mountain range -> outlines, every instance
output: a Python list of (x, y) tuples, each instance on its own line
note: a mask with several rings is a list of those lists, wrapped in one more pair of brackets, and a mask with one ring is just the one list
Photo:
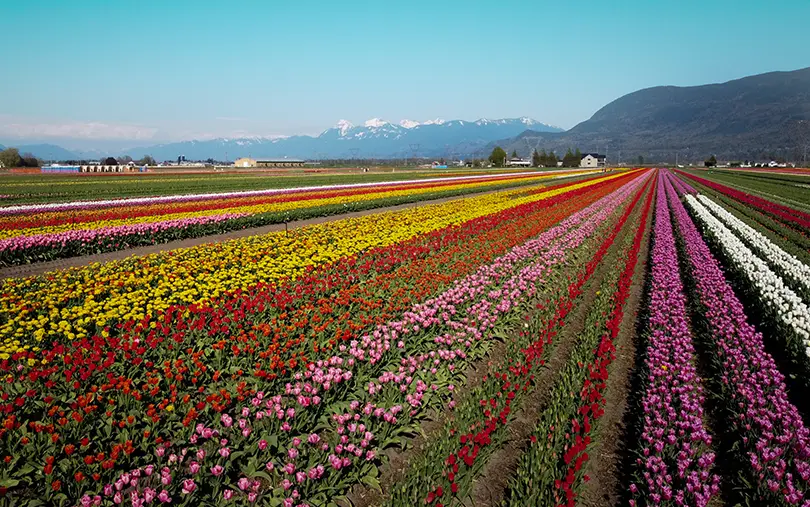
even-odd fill
[(794, 71), (765, 73), (717, 84), (684, 87), (662, 86), (644, 89), (625, 95), (602, 107), (590, 118), (567, 131), (526, 118), (469, 121), (439, 119), (423, 122), (403, 120), (395, 124), (374, 117), (358, 127), (344, 120), (317, 136), (257, 137), (188, 141), (142, 147), (120, 152), (74, 152), (51, 144), (19, 145), (20, 153), (28, 152), (47, 160), (97, 159), (103, 156), (129, 155), (137, 159), (149, 154), (158, 160), (175, 160), (181, 155), (190, 160), (233, 160), (241, 157), (264, 158), (345, 159), (485, 156), (495, 145), (527, 157), (534, 150), (553, 150), (559, 154), (569, 148), (606, 154), (609, 162), (634, 162), (641, 156), (648, 162), (700, 162), (712, 154), (723, 160), (801, 159), (804, 151), (810, 152), (810, 67)]
[(810, 67), (794, 71), (765, 73), (723, 83), (688, 87), (662, 86), (644, 89), (622, 96), (600, 109), (589, 119), (562, 133), (550, 133), (528, 130), (514, 137), (491, 143), (488, 148), (499, 145), (508, 151), (516, 150), (525, 156), (534, 149), (554, 150), (559, 154), (570, 148), (578, 148), (583, 152), (607, 153), (609, 161), (635, 161), (639, 155), (649, 161), (672, 162), (676, 160), (700, 162), (713, 153), (722, 160), (743, 159), (756, 160), (776, 158), (801, 159), (805, 146), (810, 145)]
[(403, 120), (397, 124), (374, 118), (357, 127), (344, 119), (317, 136), (300, 135), (285, 137), (247, 137), (231, 139), (194, 140), (134, 148), (121, 153), (80, 152), (67, 150), (52, 144), (18, 146), (21, 153), (29, 152), (46, 160), (94, 159), (109, 155), (128, 155), (137, 159), (149, 154), (157, 160), (176, 160), (179, 155), (189, 160), (233, 160), (241, 157), (321, 159), (443, 157), (462, 156), (481, 149), (493, 140), (515, 136), (529, 129), (540, 132), (562, 132), (562, 129), (541, 123), (529, 117), (508, 119), (481, 119), (474, 121), (436, 119), (420, 123), (412, 120)]

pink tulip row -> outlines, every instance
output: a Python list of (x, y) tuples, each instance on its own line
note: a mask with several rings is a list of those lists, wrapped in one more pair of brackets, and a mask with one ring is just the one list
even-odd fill
[(649, 504), (706, 506), (719, 491), (719, 476), (712, 472), (715, 456), (711, 449), (712, 439), (703, 423), (705, 398), (701, 380), (695, 368), (695, 351), (687, 316), (686, 299), (679, 271), (676, 247), (671, 219), (664, 191), (663, 173), (659, 173), (659, 182), (655, 213), (654, 244), (652, 249), (649, 330), (646, 365), (647, 369), (647, 386), (642, 401), (644, 420), (641, 442), (643, 457), (639, 458), (641, 492), (634, 483), (631, 488), (635, 495), (643, 497)]
[(747, 471), (763, 505), (795, 505), (810, 506), (810, 498), (805, 497), (810, 482), (810, 434), (797, 409), (788, 399), (784, 376), (779, 371), (771, 355), (766, 352), (762, 336), (748, 321), (741, 303), (724, 277), (723, 271), (676, 194), (671, 182), (673, 176), (668, 173), (665, 187), (667, 195), (685, 245), (685, 252), (709, 329), (717, 360), (720, 378), (729, 409), (735, 415), (726, 421), (740, 438), (746, 462), (751, 466)]
[(133, 236), (149, 236), (159, 232), (174, 230), (181, 230), (186, 228), (200, 225), (217, 223), (244, 217), (250, 215), (245, 213), (225, 213), (223, 214), (192, 218), (176, 219), (167, 221), (114, 226), (95, 229), (71, 230), (57, 233), (28, 236), (21, 236), (0, 240), (0, 253), (6, 252), (23, 251), (35, 248), (60, 248), (75, 242), (83, 244), (88, 244), (121, 240)]
[[(222, 502), (237, 498), (253, 502), (276, 492), (256, 485), (253, 478), (241, 477), (235, 485), (227, 481), (246, 467), (244, 454), (234, 461), (231, 448), (257, 458), (249, 462), (281, 488), (283, 506), (301, 505), (338, 480), (337, 476), (376, 459), (384, 442), (405, 430), (419, 411), (452, 395), (455, 385), (442, 379), (458, 374), (456, 367), (481, 347), (476, 346), (503, 316), (531, 298), (553, 266), (566, 260), (566, 254), (592, 235), (646, 179), (637, 178), (625, 186), (458, 282), (443, 294), (415, 307), (399, 320), (387, 324), (339, 349), (335, 356), (309, 364), (305, 371), (296, 373), (280, 394), (257, 393), (235, 416), (224, 414), (209, 426), (199, 425), (187, 442), (178, 437), (173, 446), (168, 443), (156, 450), (157, 466), (166, 471), (164, 486), (173, 497), (189, 495), (202, 486)], [(119, 492), (136, 493), (142, 501), (146, 485), (156, 490), (155, 481), (130, 487), (120, 479), (112, 487)], [(273, 435), (277, 441), (268, 445), (266, 435)], [(397, 365), (391, 370), (381, 365)]]

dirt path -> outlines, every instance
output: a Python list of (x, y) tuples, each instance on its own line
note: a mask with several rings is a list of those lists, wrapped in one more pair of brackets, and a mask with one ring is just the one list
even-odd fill
[(375, 208), (354, 212), (326, 216), (291, 222), (232, 231), (225, 233), (173, 241), (164, 243), (103, 253), (8, 267), (0, 269), (0, 279), (38, 275), (51, 271), (83, 266), (94, 263), (104, 263), (122, 259), (132, 256), (142, 256), (182, 248), (197, 246), (203, 244), (221, 242), (246, 237), (266, 234), (272, 232), (284, 231), (285, 227), (289, 229), (295, 229), (311, 225), (387, 212), (398, 211), (422, 206), (439, 204), (455, 200), (486, 195), (504, 190), (503, 189), (492, 191), (447, 197), (392, 206)]
[[(632, 385), (633, 370), (636, 364), (639, 345), (637, 330), (637, 319), (643, 300), (647, 274), (651, 231), (654, 220), (648, 220), (641, 247), (620, 331), (615, 342), (617, 356), (610, 367), (609, 383), (605, 393), (606, 411), (599, 423), (598, 434), (590, 454), (594, 457), (587, 463), (585, 472), (591, 479), (585, 484), (577, 500), (577, 505), (585, 507), (598, 507), (619, 505), (623, 496), (623, 479), (626, 475), (622, 469), (623, 461), (627, 451), (624, 447), (635, 444), (622, 437), (627, 434), (629, 401)], [(653, 208), (648, 212), (653, 213)]]

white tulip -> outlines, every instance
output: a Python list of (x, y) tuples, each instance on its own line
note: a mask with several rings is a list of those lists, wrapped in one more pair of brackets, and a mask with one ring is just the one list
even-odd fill
[(726, 225), (734, 231), (766, 260), (785, 276), (793, 280), (804, 290), (810, 292), (810, 266), (805, 265), (794, 256), (786, 252), (772, 242), (768, 238), (739, 219), (722, 207), (704, 195), (698, 195), (698, 199), (716, 216)]

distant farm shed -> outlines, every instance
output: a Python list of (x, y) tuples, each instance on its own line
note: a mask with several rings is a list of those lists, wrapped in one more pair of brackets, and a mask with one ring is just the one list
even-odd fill
[(282, 159), (262, 159), (256, 160), (256, 165), (259, 167), (272, 167), (276, 168), (299, 167), (304, 167), (305, 163), (304, 160), (298, 159), (292, 159), (284, 158)]
[(235, 161), (234, 164), (235, 167), (240, 167), (244, 168), (251, 167), (256, 167), (257, 163), (257, 161), (253, 159), (249, 158), (240, 158)]

